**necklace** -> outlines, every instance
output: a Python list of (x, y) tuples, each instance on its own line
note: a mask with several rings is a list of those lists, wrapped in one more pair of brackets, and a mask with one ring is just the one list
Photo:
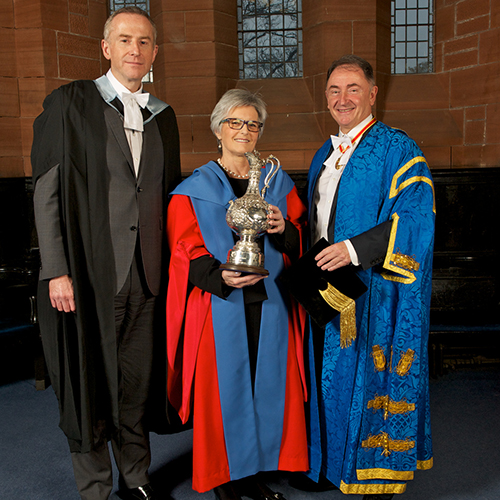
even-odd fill
[(247, 179), (249, 176), (249, 174), (248, 173), (243, 175), (238, 174), (226, 168), (222, 163), (220, 158), (218, 158), (217, 161), (218, 165), (226, 172), (230, 175), (237, 178)]

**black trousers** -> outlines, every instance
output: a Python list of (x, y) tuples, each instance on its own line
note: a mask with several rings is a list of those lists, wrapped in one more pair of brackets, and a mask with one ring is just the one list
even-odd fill
[[(148, 470), (151, 460), (148, 434), (143, 428), (143, 419), (150, 386), (153, 351), (153, 323), (156, 298), (148, 293), (142, 273), (134, 258), (129, 274), (122, 289), (115, 298), (115, 313), (119, 378), (119, 427), (111, 436), (112, 451), (122, 479), (128, 488), (134, 488), (149, 483)], [(95, 449), (88, 453), (72, 453), (73, 468), (78, 489), (83, 500), (106, 500), (111, 493), (113, 485), (111, 459), (104, 424), (98, 424), (94, 430)]]

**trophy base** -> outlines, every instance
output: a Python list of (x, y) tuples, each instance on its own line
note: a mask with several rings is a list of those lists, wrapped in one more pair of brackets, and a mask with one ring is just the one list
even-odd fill
[(250, 274), (257, 274), (265, 276), (269, 275), (269, 272), (265, 269), (261, 267), (247, 265), (241, 264), (236, 264), (227, 263), (219, 265), (220, 270), (221, 269), (240, 272)]

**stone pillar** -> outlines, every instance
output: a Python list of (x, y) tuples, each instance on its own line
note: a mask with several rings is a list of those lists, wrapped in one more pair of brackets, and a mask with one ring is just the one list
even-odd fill
[(303, 28), (304, 76), (314, 101), (314, 109), (325, 136), (337, 133), (338, 129), (326, 108), (326, 100), (324, 95), (327, 69), (334, 60), (346, 54), (355, 54), (369, 61), (374, 68), (379, 92), (375, 111), (380, 108), (384, 98), (387, 77), (390, 72), (390, 2), (380, 0), (369, 2), (358, 0), (347, 2), (340, 0), (303, 0)]
[(154, 66), (154, 87), (157, 96), (171, 105), (176, 112), (180, 131), (182, 162), (183, 170), (191, 171), (215, 156), (217, 148), (215, 139), (210, 131), (209, 117), (216, 103), (226, 90), (234, 87), (238, 78), (238, 62), (236, 4), (235, 0), (151, 0), (151, 12), (159, 31), (159, 53)]

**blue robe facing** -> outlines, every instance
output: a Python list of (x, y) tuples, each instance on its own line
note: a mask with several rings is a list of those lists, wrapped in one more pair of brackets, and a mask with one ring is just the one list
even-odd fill
[[(311, 390), (310, 419), (310, 476), (317, 480), (321, 472), (345, 493), (360, 494), (402, 493), (415, 470), (432, 468), (432, 447), (430, 423), (427, 352), (435, 214), (433, 182), (426, 161), (417, 145), (405, 133), (378, 122), (368, 131), (348, 162), (340, 180), (335, 218), (335, 243), (354, 237), (388, 220), (394, 221), (384, 263), (358, 273), (368, 287), (368, 291), (356, 301), (357, 338), (350, 347), (340, 348), (339, 316), (328, 324), (325, 331), (321, 380), (316, 381), (312, 345), (310, 344), (311, 387), (318, 385), (318, 391)], [(329, 139), (316, 154), (312, 162), (308, 179), (309, 208), (314, 202), (315, 186), (331, 145)]]

